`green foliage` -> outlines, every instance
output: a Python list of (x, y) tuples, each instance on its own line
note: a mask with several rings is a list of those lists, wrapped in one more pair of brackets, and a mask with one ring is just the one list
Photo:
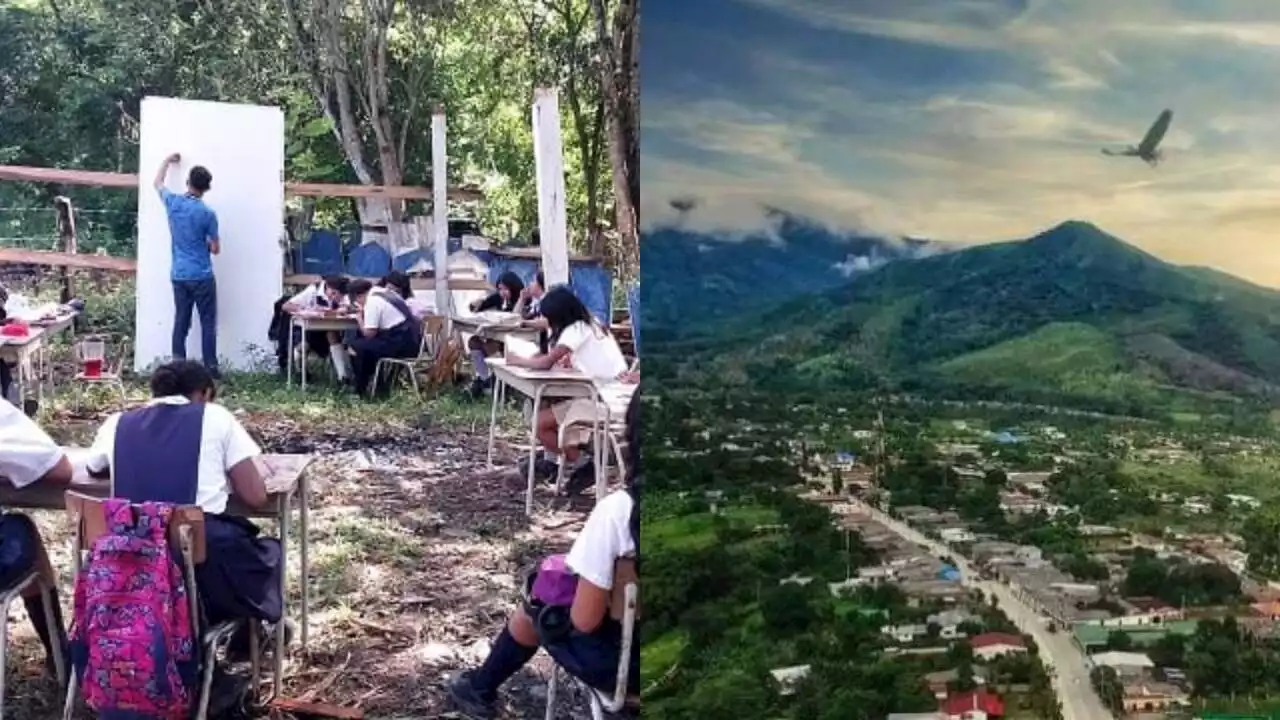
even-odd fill
[(1216, 563), (1194, 564), (1182, 560), (1172, 561), (1161, 560), (1148, 550), (1141, 548), (1134, 552), (1124, 583), (1125, 596), (1135, 597), (1140, 596), (1157, 597), (1174, 606), (1196, 606), (1219, 605), (1238, 600), (1241, 596), (1241, 586), (1239, 577), (1227, 567)]
[(1086, 223), (1068, 222), (1025, 242), (983, 246), (911, 261), (894, 262), (835, 289), (802, 296), (774, 309), (723, 321), (700, 338), (654, 335), (646, 352), (688, 367), (700, 365), (704, 377), (790, 393), (897, 392), (930, 399), (979, 400), (1074, 408), (1163, 420), (1179, 415), (1219, 416), (1225, 425), (1271, 432), (1266, 413), (1280, 390), (1280, 294), (1229, 277), (1172, 266), (1127, 245)]
[[(60, 0), (56, 3), (0, 3), (0, 78), (0, 163), (124, 172), (137, 171), (139, 106), (145, 95), (275, 105), (283, 108), (286, 121), (286, 177), (300, 181), (352, 183), (358, 180), (337, 139), (331, 120), (322, 113), (281, 6), (234, 0), (211, 5), (150, 0)], [(431, 110), (438, 102), (448, 109), (451, 183), (481, 183), (488, 200), (478, 208), (455, 208), (459, 212), (475, 212), (493, 237), (525, 236), (537, 225), (530, 108), (532, 87), (560, 86), (567, 203), (571, 236), (584, 252), (587, 222), (606, 223), (612, 191), (596, 108), (600, 101), (600, 76), (588, 51), (595, 37), (587, 0), (432, 3), (396, 3), (388, 50), (388, 106), (397, 140), (402, 133), (404, 184), (431, 184)], [(81, 251), (102, 248), (112, 255), (131, 256), (134, 251), (136, 192), (78, 187), (69, 195), (80, 209)], [(52, 214), (21, 212), (0, 216), (0, 237), (49, 250), (54, 227)], [(0, 206), (46, 210), (63, 187), (5, 183), (0, 184)], [(344, 227), (354, 220), (351, 201), (330, 198), (316, 203), (315, 225)], [(369, 117), (357, 112), (369, 156), (376, 156)], [(347, 58), (358, 70), (364, 58)]]

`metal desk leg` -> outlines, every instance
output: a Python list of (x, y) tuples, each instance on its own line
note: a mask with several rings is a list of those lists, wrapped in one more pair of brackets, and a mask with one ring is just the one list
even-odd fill
[(300, 572), (301, 594), (301, 644), (304, 649), (308, 646), (309, 630), (309, 584), (310, 580), (309, 569), (309, 491), (308, 482), (305, 471), (298, 481), (300, 524)]
[(275, 650), (273, 662), (273, 685), (274, 697), (281, 697), (284, 666), (285, 644), (285, 630), (287, 614), (288, 540), (291, 505), (293, 493), (289, 492), (279, 499), (278, 518), (280, 527), (281, 563), (280, 589), (284, 611), (281, 620), (275, 628)]
[[(307, 361), (306, 338), (308, 323), (308, 319), (304, 317), (301, 322), (300, 338), (301, 342), (301, 349), (300, 376), (301, 390), (305, 393), (307, 385)], [(292, 362), (292, 353), (289, 361)]]
[(291, 387), (292, 381), (292, 363), (294, 347), (293, 334), (295, 320), (294, 316), (290, 315), (286, 330), (287, 334), (286, 347), (287, 347), (286, 358), (286, 388)]
[(494, 386), (492, 390), (491, 421), (490, 421), (488, 445), (487, 452), (487, 469), (491, 471), (494, 466), (493, 458), (494, 452), (496, 429), (496, 417), (504, 383), (498, 378), (496, 374), (490, 374), (494, 379)]
[(535, 470), (537, 447), (537, 425), (544, 387), (539, 385), (535, 391), (533, 401), (534, 411), (531, 418), (528, 438), (530, 443), (529, 456), (529, 463), (527, 471), (526, 515), (532, 516), (535, 476)]

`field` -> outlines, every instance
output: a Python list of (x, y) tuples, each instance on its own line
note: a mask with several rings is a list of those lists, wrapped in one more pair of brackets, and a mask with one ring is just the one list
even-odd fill
[[(553, 498), (549, 488), (540, 488), (534, 518), (523, 515), (524, 478), (515, 472), (516, 451), (511, 446), (519, 413), (510, 410), (502, 417), (495, 471), (485, 470), (489, 403), (470, 404), (453, 391), (420, 402), (402, 393), (388, 403), (367, 403), (316, 386), (305, 395), (269, 375), (230, 375), (219, 400), (236, 412), (268, 452), (314, 453), (318, 458), (311, 468), (311, 631), (309, 648), (294, 647), (286, 671), (285, 696), (362, 708), (368, 717), (432, 717), (446, 711), (442, 686), (451, 671), (478, 662), (514, 604), (521, 575), (536, 559), (553, 550), (567, 548), (591, 504), (588, 497), (574, 503)], [(40, 679), (39, 644), (19, 608), (11, 614), (10, 680), (5, 708), (17, 717), (51, 717), (61, 702), (50, 682)], [(80, 412), (72, 413), (64, 393), (42, 407), (39, 420), (63, 444), (84, 444), (110, 409), (106, 393), (91, 396)], [(505, 701), (519, 715), (542, 714), (547, 663), (542, 656), (511, 685)], [(64, 607), (70, 604), (69, 527), (61, 513), (33, 512), (61, 572)], [(127, 323), (122, 296), (114, 295), (92, 304), (87, 331), (117, 332)], [(291, 607), (297, 607), (297, 535), (291, 539)], [(148, 393), (139, 381), (129, 382), (129, 401), (142, 401)], [(63, 376), (70, 370), (66, 344), (54, 348)]]

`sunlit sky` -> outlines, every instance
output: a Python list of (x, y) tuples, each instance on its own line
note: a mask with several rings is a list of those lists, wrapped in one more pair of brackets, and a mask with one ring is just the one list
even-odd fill
[[(806, 215), (835, 228), (966, 243), (1022, 238), (1066, 219), (1085, 219), (1156, 255), (1178, 263), (1210, 265), (1264, 284), (1280, 286), (1280, 2), (1269, 0), (686, 0), (645, 5), (642, 80), (642, 217), (646, 227), (673, 221), (672, 198), (697, 197), (701, 204), (682, 221), (696, 230), (735, 232), (765, 227), (763, 204)], [(1099, 149), (1135, 145), (1163, 108), (1175, 111), (1162, 165), (1153, 169), (1138, 159), (1104, 157)]]

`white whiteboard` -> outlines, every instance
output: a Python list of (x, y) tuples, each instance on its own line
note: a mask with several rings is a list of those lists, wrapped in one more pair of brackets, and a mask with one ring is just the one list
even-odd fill
[[(279, 248), (284, 218), (284, 116), (278, 108), (149, 97), (141, 103), (135, 370), (141, 373), (170, 357), (174, 307), (170, 277), (171, 241), (165, 209), (152, 184), (160, 163), (174, 151), (183, 157), (168, 173), (166, 186), (174, 192), (184, 192), (187, 174), (194, 165), (202, 165), (212, 172), (212, 187), (204, 199), (218, 216), (221, 253), (213, 258), (218, 300), (218, 353), (224, 369), (250, 370), (265, 347), (274, 303), (282, 293), (283, 259)], [(199, 318), (193, 311), (192, 329), (187, 338), (187, 358), (201, 360)]]

